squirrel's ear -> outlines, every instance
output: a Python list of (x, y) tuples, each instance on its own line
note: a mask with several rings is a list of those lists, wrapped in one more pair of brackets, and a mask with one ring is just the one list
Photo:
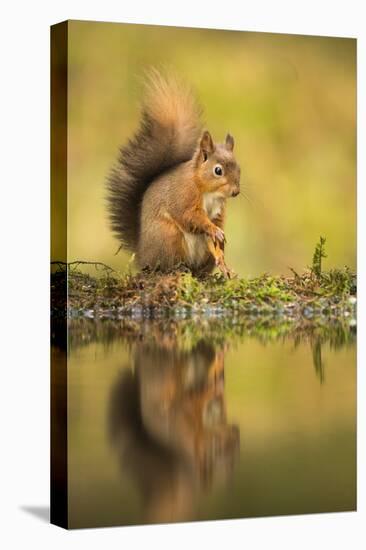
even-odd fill
[(202, 136), (201, 138), (200, 145), (200, 150), (202, 154), (204, 160), (207, 160), (207, 157), (211, 154), (212, 154), (214, 150), (214, 146), (212, 138), (209, 132), (205, 131)]
[(234, 147), (234, 140), (233, 136), (232, 136), (228, 133), (225, 140), (225, 145), (227, 150), (232, 151)]

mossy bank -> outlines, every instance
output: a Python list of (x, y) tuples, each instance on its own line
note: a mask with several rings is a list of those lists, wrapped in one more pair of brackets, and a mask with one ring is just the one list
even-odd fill
[[(137, 319), (171, 317), (176, 318), (188, 318), (196, 316), (224, 317), (241, 315), (256, 319), (264, 317), (279, 321), (294, 321), (309, 320), (325, 322), (337, 319), (345, 319), (351, 325), (356, 324), (356, 275), (346, 268), (316, 274), (310, 269), (301, 274), (294, 273), (290, 276), (272, 276), (267, 274), (251, 279), (236, 278), (231, 280), (225, 280), (221, 275), (215, 274), (203, 279), (197, 279), (190, 273), (183, 270), (165, 274), (160, 273), (142, 272), (135, 274), (119, 274), (104, 266), (100, 266), (96, 276), (82, 272), (81, 265), (77, 264), (62, 266), (52, 274), (52, 311), (54, 316), (83, 317), (99, 319), (115, 319), (132, 318)], [(62, 292), (67, 278), (68, 286), (68, 302), (66, 311), (66, 305), (62, 300)]]

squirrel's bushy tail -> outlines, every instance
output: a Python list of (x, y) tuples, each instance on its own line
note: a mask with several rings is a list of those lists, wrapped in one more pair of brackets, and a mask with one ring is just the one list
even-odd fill
[(138, 243), (141, 205), (143, 194), (154, 179), (166, 170), (192, 158), (201, 130), (201, 110), (191, 90), (172, 77), (163, 77), (157, 70), (151, 70), (146, 77), (145, 94), (142, 109), (140, 126), (136, 133), (120, 151), (118, 163), (108, 179), (108, 208), (111, 227), (124, 248), (135, 251)]

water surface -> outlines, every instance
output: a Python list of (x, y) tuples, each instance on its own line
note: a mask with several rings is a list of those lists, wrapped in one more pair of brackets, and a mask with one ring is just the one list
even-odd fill
[(354, 338), (321, 338), (300, 335), (296, 338), (261, 338), (247, 333), (235, 338), (222, 332), (217, 338), (203, 325), (196, 331), (180, 322), (167, 324), (151, 322), (127, 326), (117, 322), (101, 325), (92, 320), (70, 325), (68, 375), (68, 459), (69, 521), (71, 527), (84, 527), (216, 519), (354, 510), (356, 505), (356, 354)]

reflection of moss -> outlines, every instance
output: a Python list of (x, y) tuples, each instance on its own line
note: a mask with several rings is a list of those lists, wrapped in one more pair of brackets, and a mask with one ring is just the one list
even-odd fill
[[(355, 275), (347, 268), (334, 270), (323, 273), (318, 277), (310, 270), (300, 275), (294, 272), (292, 277), (262, 275), (252, 279), (233, 279), (228, 281), (218, 274), (199, 279), (184, 270), (165, 274), (157, 273), (119, 274), (103, 266), (99, 276), (94, 277), (73, 266), (68, 269), (68, 315), (72, 317), (82, 316), (94, 318), (126, 318), (131, 317), (136, 319), (170, 317), (181, 319), (197, 315), (214, 316), (222, 318), (229, 315), (236, 318), (243, 315), (255, 321), (258, 327), (270, 319), (279, 327), (281, 323), (302, 320), (314, 323), (346, 318), (355, 324), (356, 282)], [(65, 316), (65, 305), (56, 301), (64, 296), (58, 289), (64, 287), (66, 280), (66, 269), (62, 266), (52, 275), (53, 315)]]
[[(129, 348), (143, 344), (145, 350), (164, 349), (173, 349), (177, 352), (189, 353), (198, 346), (206, 343), (215, 349), (227, 349), (227, 346), (235, 346), (253, 338), (264, 344), (291, 341), (296, 348), (301, 343), (307, 343), (312, 351), (313, 365), (320, 382), (325, 382), (325, 368), (321, 350), (325, 344), (331, 349), (337, 350), (355, 344), (357, 331), (345, 321), (335, 320), (328, 322), (290, 321), (259, 317), (255, 319), (247, 316), (232, 317), (228, 316), (221, 318), (196, 316), (188, 319), (174, 319), (170, 318), (137, 320), (126, 318), (121, 320), (111, 319), (94, 320), (82, 318), (68, 320), (68, 343), (69, 351), (74, 351), (80, 347), (87, 346), (94, 342), (102, 343), (106, 352), (117, 342)], [(58, 333), (65, 335), (65, 321), (53, 320), (52, 342), (55, 346), (66, 345), (66, 339), (60, 340)]]
[(319, 378), (321, 383), (325, 382), (324, 381), (324, 366), (322, 358), (322, 350), (321, 339), (317, 337), (312, 345), (313, 362), (315, 370)]
[[(69, 347), (73, 349), (88, 345), (93, 342), (102, 342), (107, 349), (115, 342), (121, 342), (127, 345), (142, 343), (189, 351), (199, 343), (205, 340), (214, 346), (221, 347), (226, 344), (233, 344), (240, 343), (247, 339), (253, 338), (265, 344), (271, 342), (291, 340), (296, 347), (300, 342), (308, 342), (313, 351), (314, 365), (317, 371), (322, 369), (321, 354), (321, 348), (325, 343), (332, 349), (339, 349), (355, 343), (356, 331), (345, 322), (338, 320), (327, 323), (303, 321), (299, 322), (279, 321), (274, 319), (252, 318), (246, 316), (217, 318), (197, 317), (187, 319), (163, 319), (135, 320), (130, 318), (120, 320), (110, 319), (94, 320), (83, 318), (72, 319), (68, 321)], [(57, 323), (55, 321), (53, 335), (57, 333)], [(64, 324), (59, 328), (64, 331)]]

